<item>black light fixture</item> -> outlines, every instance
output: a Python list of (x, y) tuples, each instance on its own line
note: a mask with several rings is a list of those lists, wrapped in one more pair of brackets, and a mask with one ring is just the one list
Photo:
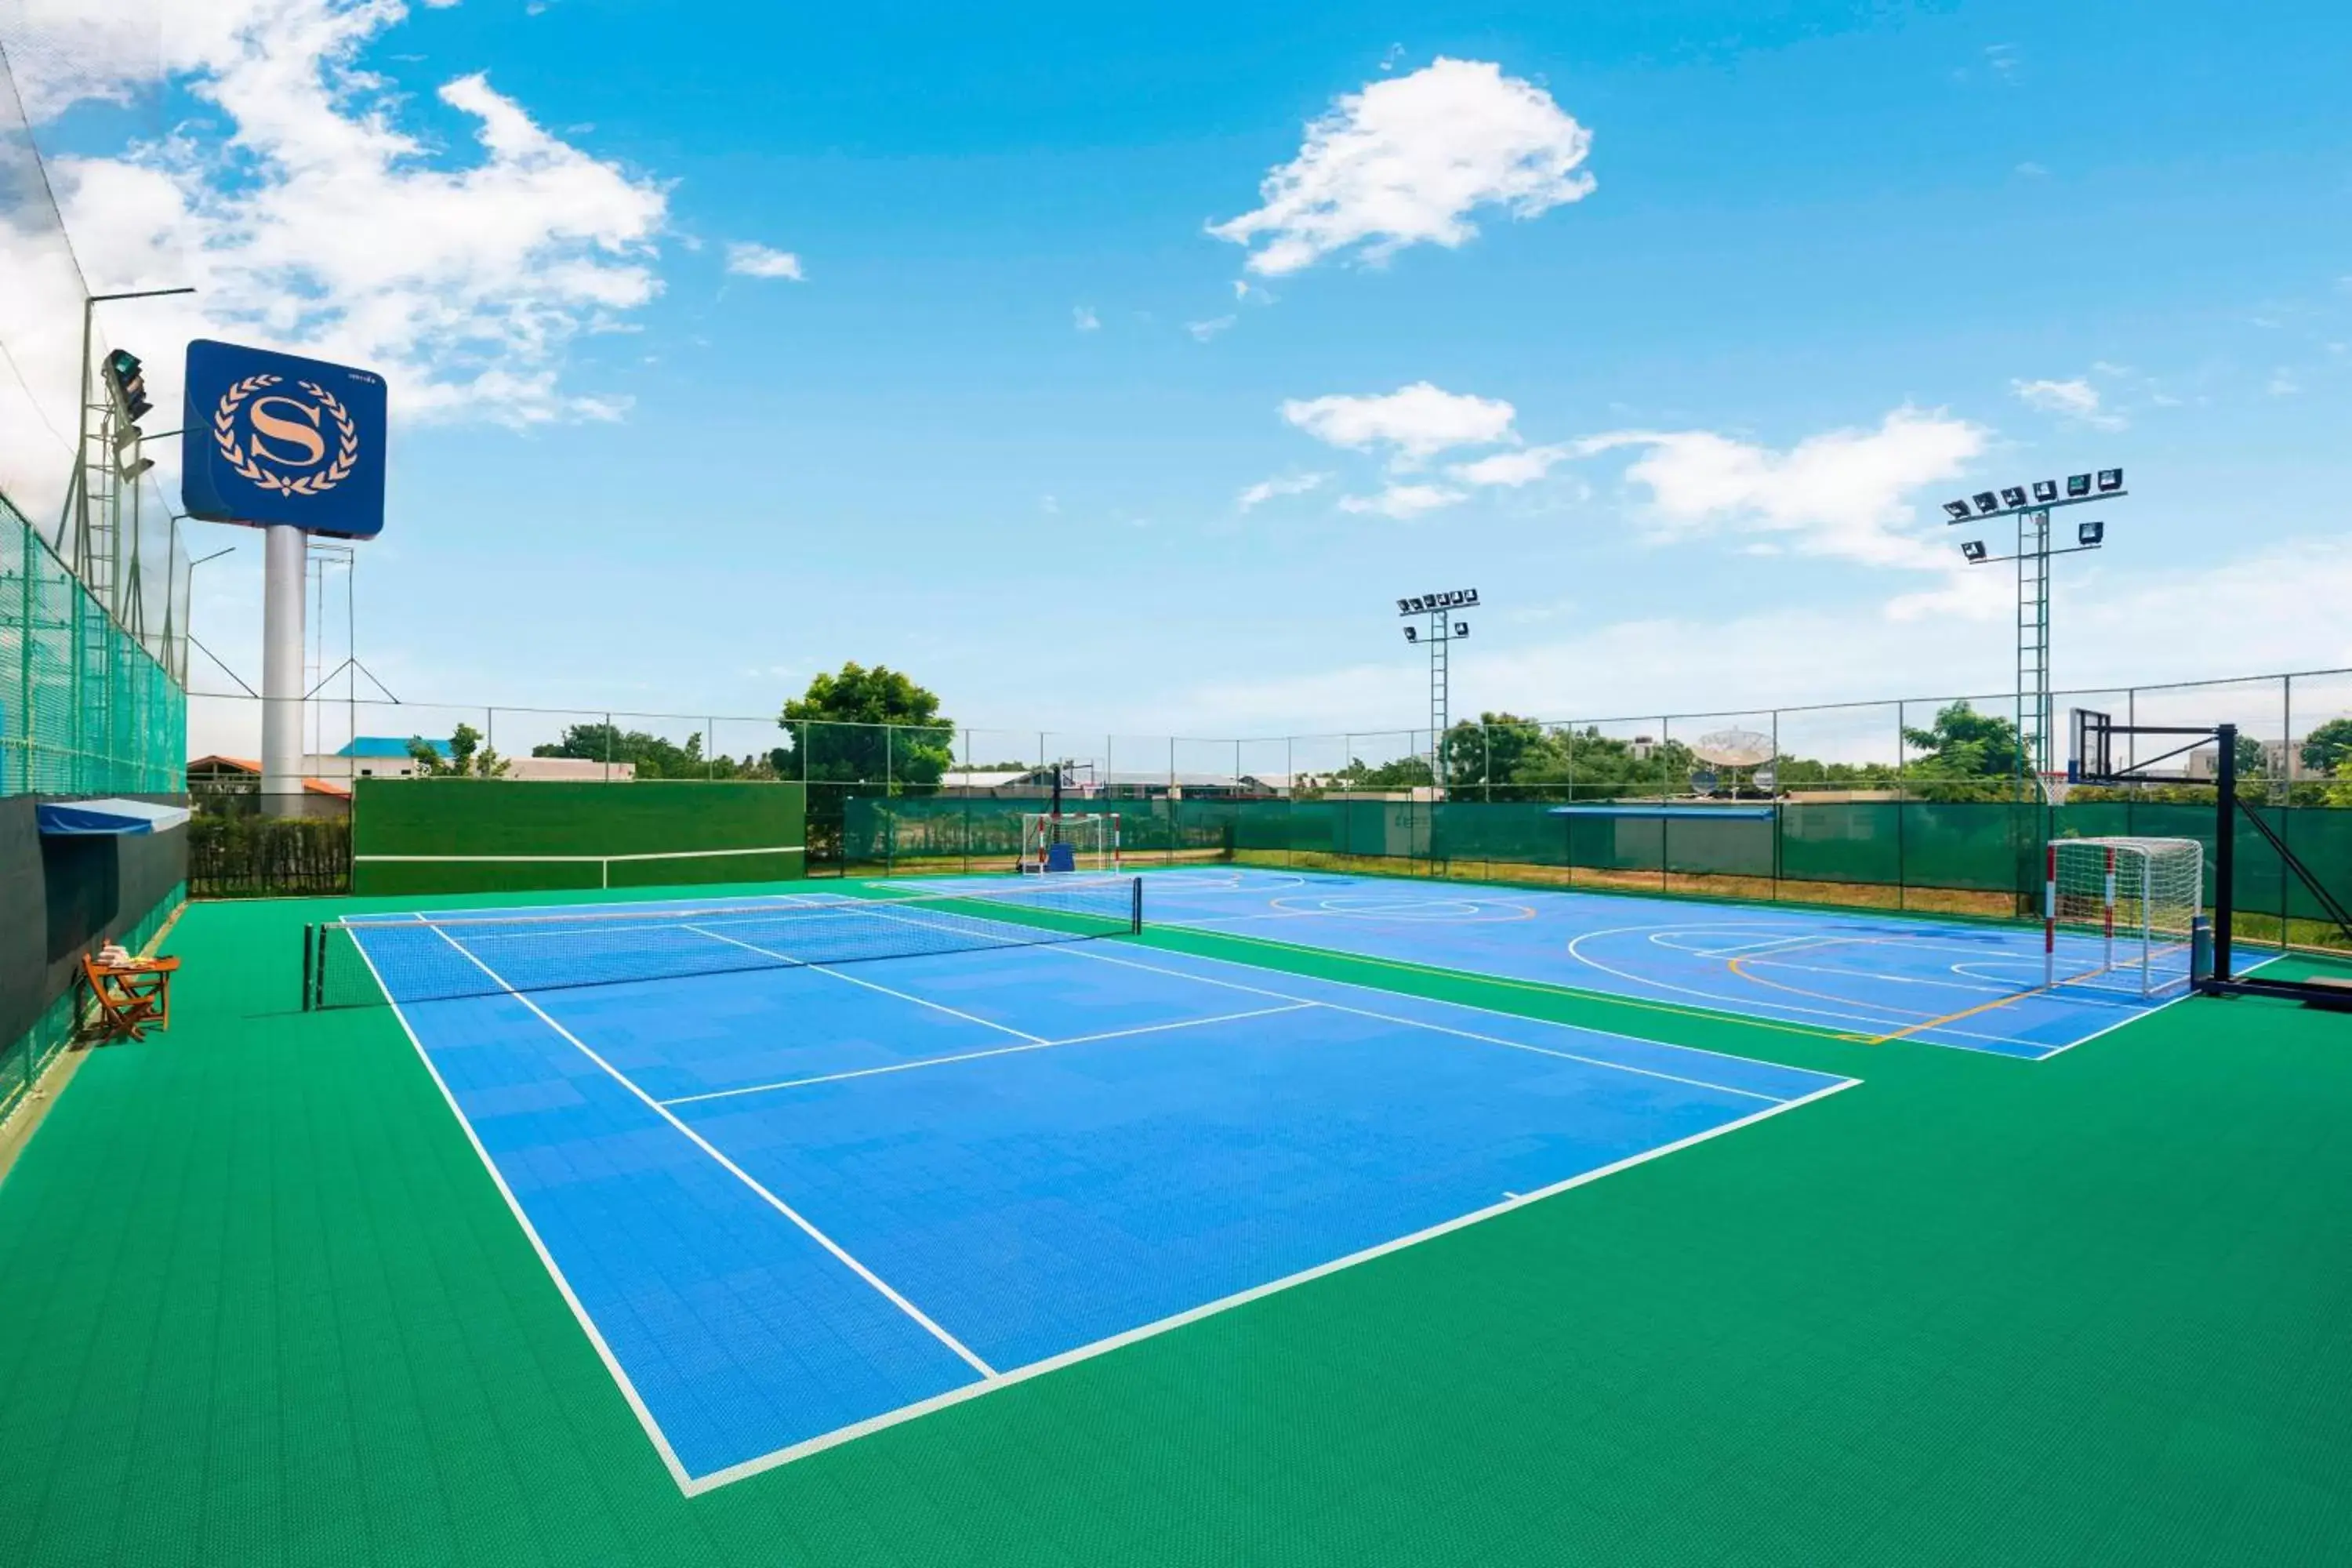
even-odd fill
[(1959, 547), (1965, 559), (1971, 563), (1981, 563), (1986, 558), (1987, 551), (1983, 542), (1979, 541), (1966, 541)]
[(2092, 521), (2080, 523), (2077, 530), (2078, 545), (2086, 548), (2098, 547), (2104, 541), (2104, 522), (2100, 521)]
[(2092, 492), (2092, 475), (2088, 473), (2069, 475), (2064, 484), (2068, 499), (2078, 499), (2089, 496)]
[(1969, 521), (1973, 515), (1969, 503), (1964, 500), (1955, 500), (1943, 503), (1943, 507), (1951, 521)]
[(2032, 488), (2033, 500), (2038, 504), (2044, 504), (2055, 501), (2058, 497), (2058, 487), (2055, 480), (2033, 480)]
[(1991, 490), (1976, 493), (1972, 499), (1975, 506), (1979, 513), (1988, 514), (1999, 510), (1999, 499)]
[(2099, 492), (2105, 493), (2119, 490), (2123, 485), (2123, 469), (2119, 468), (2098, 469), (2096, 476), (2096, 488)]
[(1408, 643), (1416, 643), (1418, 639), (1418, 628), (1412, 626), (1408, 626), (1403, 628), (1403, 633)]
[(1454, 636), (1457, 637), (1466, 637), (1469, 634), (1469, 624), (1465, 621), (1454, 623)]
[(2014, 509), (2023, 507), (2027, 501), (2027, 491), (2021, 487), (2005, 487), (2000, 492), (2000, 500), (2005, 508)]

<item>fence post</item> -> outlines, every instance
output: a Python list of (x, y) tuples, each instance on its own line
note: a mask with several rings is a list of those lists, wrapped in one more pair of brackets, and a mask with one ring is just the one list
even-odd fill
[(1895, 823), (1896, 889), (1898, 911), (1907, 907), (1907, 893), (1905, 863), (1905, 836), (1907, 813), (1907, 795), (1904, 781), (1906, 734), (1906, 704), (1899, 700), (1896, 703), (1897, 734), (1895, 781)]

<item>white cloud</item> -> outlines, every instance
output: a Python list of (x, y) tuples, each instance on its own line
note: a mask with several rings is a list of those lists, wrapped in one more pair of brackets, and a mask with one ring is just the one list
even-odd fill
[(2049, 379), (2012, 379), (2011, 385), (2014, 395), (2035, 410), (2074, 420), (2103, 430), (2121, 430), (2128, 422), (2124, 416), (2103, 408), (2101, 393), (2085, 378), (2079, 377), (2063, 381)]
[(2302, 384), (2294, 372), (2286, 367), (2279, 367), (2273, 372), (2265, 386), (2266, 393), (2273, 396), (2285, 396), (2296, 395), (2302, 391)]
[(1328, 445), (1359, 450), (1388, 446), (1403, 464), (1417, 464), (1440, 451), (1462, 446), (1487, 446), (1516, 442), (1514, 405), (1504, 401), (1449, 393), (1423, 380), (1386, 395), (1335, 395), (1303, 400), (1287, 400), (1280, 406), (1284, 420)]
[(1606, 433), (1571, 444), (1576, 454), (1587, 456), (1619, 448), (1642, 449), (1624, 477), (1650, 491), (1650, 522), (1668, 538), (1721, 530), (1785, 538), (1797, 552), (1893, 567), (1942, 569), (1948, 564), (1944, 551), (1906, 530), (1916, 515), (1911, 499), (1922, 487), (1957, 476), (1984, 447), (1988, 432), (1972, 423), (1906, 406), (1889, 413), (1877, 429), (1839, 429), (1810, 437), (1783, 452), (1706, 431)]
[(1073, 324), (1076, 331), (1088, 332), (1099, 331), (1101, 324), (1097, 311), (1092, 306), (1080, 305), (1073, 307)]
[(1213, 319), (1186, 322), (1185, 329), (1196, 342), (1205, 342), (1234, 325), (1238, 318), (1229, 314)]
[(1328, 473), (1315, 472), (1287, 476), (1278, 476), (1247, 486), (1236, 498), (1237, 510), (1246, 512), (1270, 500), (1307, 493), (1318, 489), (1330, 478)]
[(1453, 465), (1446, 470), (1451, 477), (1466, 484), (1486, 487), (1517, 488), (1543, 479), (1557, 464), (1574, 454), (1568, 445), (1552, 445), (1497, 453), (1470, 462)]
[(728, 246), (727, 270), (730, 274), (758, 279), (805, 281), (800, 258), (793, 253), (780, 251), (757, 243), (737, 242)]
[(1297, 158), (1271, 171), (1261, 185), (1262, 207), (1209, 227), (1210, 234), (1253, 248), (1246, 268), (1266, 277), (1294, 273), (1353, 247), (1362, 260), (1377, 265), (1405, 247), (1426, 242), (1456, 248), (1478, 232), (1468, 216), (1479, 207), (1498, 206), (1523, 219), (1590, 195), (1595, 181), (1580, 168), (1590, 151), (1591, 134), (1534, 83), (1505, 76), (1496, 64), (1440, 58), (1422, 70), (1369, 84), (1310, 123)]
[(1390, 485), (1376, 495), (1343, 497), (1339, 503), (1339, 509), (1349, 513), (1383, 515), (1402, 521), (1457, 504), (1467, 498), (1464, 491), (1433, 484)]
[(154, 307), (138, 323), (160, 406), (177, 396), (174, 338), (208, 331), (365, 364), (388, 375), (396, 411), (409, 416), (474, 409), (511, 423), (612, 416), (619, 399), (568, 394), (559, 383), (567, 346), (582, 334), (617, 328), (660, 290), (652, 266), (667, 214), (661, 185), (553, 136), (478, 72), (446, 79), (436, 91), (468, 139), (453, 149), (402, 127), (402, 100), (357, 62), (362, 50), (408, 14), (399, 0), (215, 0), (174, 10), (171, 28), (110, 28), (102, 18), (46, 35), (58, 47), (37, 53), (28, 96), (52, 114), (79, 98), (160, 90), (157, 70), (218, 112), (117, 156), (53, 161), (68, 226), (100, 289), (195, 284), (194, 301)]
[[(1856, 603), (1811, 605), (1725, 619), (1662, 616), (1601, 623), (1580, 612), (1577, 636), (1514, 647), (1474, 642), (1454, 655), (1454, 689), (1462, 708), (1505, 709), (1563, 722), (1585, 715), (1738, 710), (1918, 697), (1977, 694), (1999, 710), (2013, 678), (2013, 645), (2002, 614), (1987, 620), (1941, 615), (1898, 619), (1894, 606)], [(2061, 575), (2053, 615), (2063, 632), (2057, 681), (2070, 690), (2221, 677), (2254, 670), (2352, 667), (2352, 540), (2310, 536), (2224, 566), (2143, 574)], [(1151, 721), (1187, 732), (1362, 731), (1411, 725), (1412, 679), (1394, 662), (1344, 666), (1263, 680), (1221, 681), (1171, 695)], [(1894, 721), (1891, 705), (1784, 718), (1783, 735), (1799, 754), (1858, 760), (1885, 754)], [(2221, 666), (2210, 640), (2181, 637), (2179, 627), (2196, 623), (2237, 628)], [(1980, 572), (1988, 596), (2013, 608), (2014, 579)], [(2226, 709), (2190, 706), (2183, 718), (2231, 716)], [(2263, 699), (2240, 695), (2243, 713)], [(1490, 593), (1490, 614), (1508, 603)]]

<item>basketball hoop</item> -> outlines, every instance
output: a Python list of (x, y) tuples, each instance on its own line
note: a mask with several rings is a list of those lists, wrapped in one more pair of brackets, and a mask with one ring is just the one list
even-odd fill
[(2038, 774), (2042, 795), (2046, 804), (2053, 807), (2063, 807), (2066, 803), (2071, 784), (2065, 771), (2048, 771)]

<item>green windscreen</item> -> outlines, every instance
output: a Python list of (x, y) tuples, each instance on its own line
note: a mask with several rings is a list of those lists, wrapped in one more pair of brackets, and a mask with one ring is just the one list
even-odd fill
[(614, 784), (444, 779), (362, 779), (353, 802), (353, 892), (375, 895), (700, 885), (789, 879), (804, 874), (804, 792), (797, 784), (646, 780)]
[[(1065, 802), (1065, 810), (1117, 814), (1122, 858), (1134, 867), (1221, 858), (1276, 867), (1475, 878), (1746, 900), (1785, 900), (2008, 918), (2032, 917), (2041, 907), (2044, 845), (2053, 837), (2123, 835), (2195, 838), (2206, 847), (2206, 907), (2212, 907), (2214, 806), (2209, 802), (2080, 800), (2060, 808), (2003, 801), (1898, 799), (1783, 800), (1769, 818), (1552, 815), (1553, 802), (1333, 798), (1094, 799)], [(1034, 797), (853, 795), (845, 802), (844, 865), (866, 873), (1011, 869), (1018, 848), (1020, 816), (1047, 808)], [(2242, 816), (2236, 837), (2236, 891), (2240, 934), (2324, 946), (2344, 945), (2320, 902)], [(2261, 807), (2263, 819), (2336, 899), (2352, 903), (2352, 811), (2314, 806)]]

